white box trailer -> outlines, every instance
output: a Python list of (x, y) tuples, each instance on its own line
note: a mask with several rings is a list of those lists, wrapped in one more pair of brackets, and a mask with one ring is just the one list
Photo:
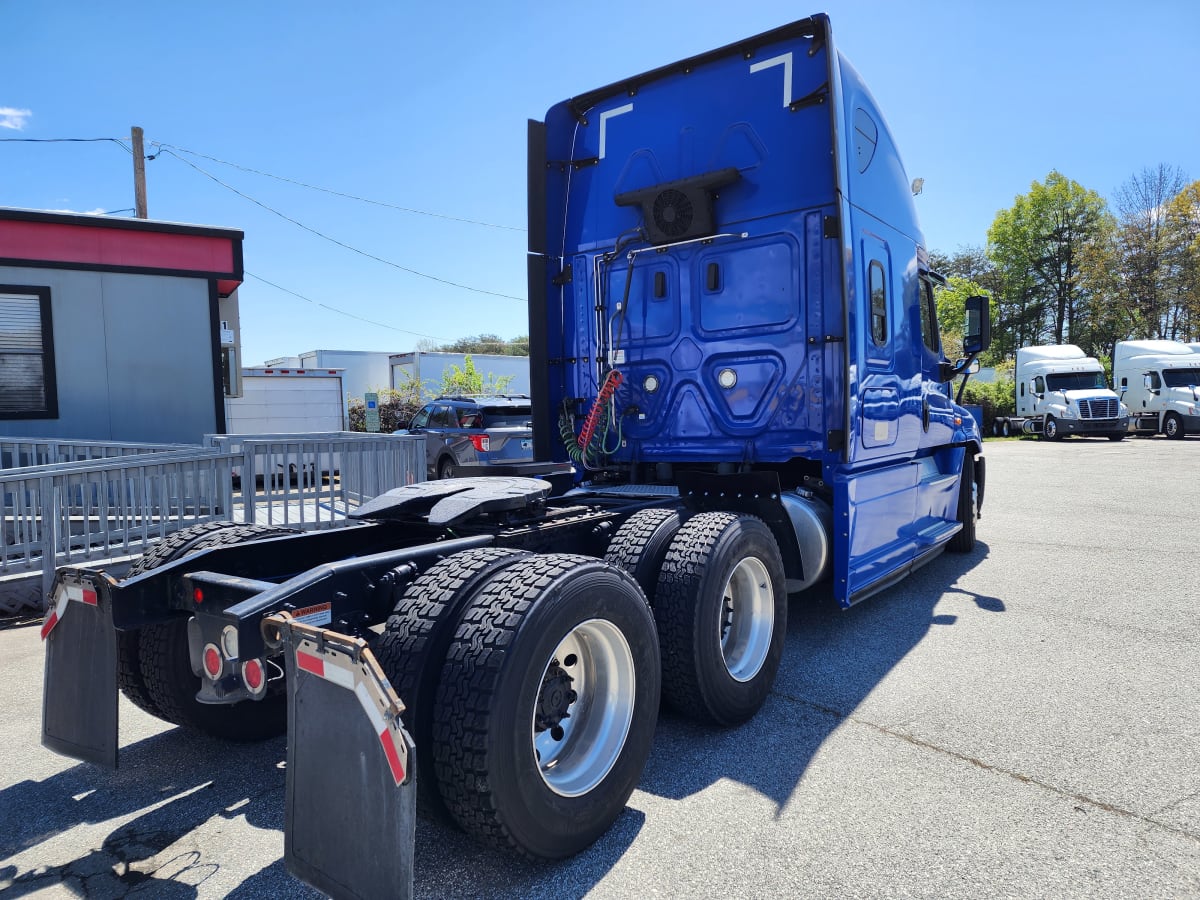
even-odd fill
[(996, 418), (993, 427), (996, 435), (1036, 434), (1047, 440), (1056, 440), (1068, 435), (1101, 436), (1117, 441), (1125, 437), (1128, 425), (1128, 410), (1108, 385), (1102, 364), (1075, 345), (1040, 345), (1020, 348), (1017, 352), (1015, 372), (1016, 416)]
[[(276, 438), (281, 435), (330, 434), (348, 430), (341, 368), (320, 369), (262, 366), (241, 369), (242, 389), (241, 396), (225, 398), (226, 434)], [(339, 469), (340, 461), (337, 454), (320, 461), (284, 453), (283, 457), (274, 463), (277, 474), (287, 474), (292, 478), (316, 479), (318, 468), (322, 474), (331, 474)], [(234, 478), (241, 478), (241, 467), (234, 467)]]
[(333, 368), (313, 369), (282, 367), (251, 367), (242, 369), (242, 396), (225, 398), (226, 434), (326, 433), (347, 430), (345, 401), (342, 388), (342, 370)]
[(1116, 343), (1113, 360), (1114, 385), (1129, 409), (1135, 434), (1148, 436), (1161, 433), (1172, 439), (1181, 439), (1187, 434), (1200, 434), (1200, 345), (1167, 340), (1130, 340)]
[(440, 394), (440, 386), (444, 376), (452, 371), (454, 367), (464, 368), (469, 355), (478, 373), (486, 380), (491, 376), (495, 379), (507, 379), (499, 393), (528, 395), (530, 391), (530, 364), (528, 356), (517, 356), (476, 353), (469, 354), (435, 351), (414, 351), (406, 353), (394, 354), (390, 357), (390, 384), (393, 389), (397, 389), (408, 383), (414, 382), (420, 385), (423, 396), (431, 398)]

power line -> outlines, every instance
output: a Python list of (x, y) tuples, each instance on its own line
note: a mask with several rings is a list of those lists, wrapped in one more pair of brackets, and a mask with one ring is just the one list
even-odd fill
[(165, 144), (162, 151), (194, 169), (233, 193), (269, 212), (318, 237), (365, 257), (419, 277), (450, 286), (480, 294), (523, 302), (527, 302), (526, 298), (478, 288), (448, 280), (407, 267), (355, 247), (321, 232), (305, 224), (298, 221), (233, 187), (191, 161), (180, 156), (172, 150), (165, 149)]
[(444, 341), (441, 338), (423, 333), (397, 327), (384, 323), (368, 319), (349, 312), (312, 299), (304, 295), (268, 280), (247, 270), (243, 269), (245, 275), (295, 297), (335, 313), (349, 317), (376, 326), (403, 333), (438, 341)]
[(313, 190), (356, 201), (401, 211), (463, 223), (519, 232), (525, 232), (526, 228), (492, 223), (466, 218), (453, 216), (412, 208), (359, 196), (314, 185), (308, 183), (237, 164), (195, 151), (160, 142), (154, 142), (154, 146), (170, 150), (175, 150), (205, 159), (243, 171)]
[(0, 138), (0, 142), (45, 143), (85, 143), (110, 142), (115, 143), (127, 152), (132, 153), (131, 149), (119, 138), (44, 138), (40, 139), (34, 138)]
[[(454, 341), (423, 333), (397, 327), (360, 316), (343, 309), (320, 302), (255, 274), (243, 269), (243, 274), (280, 291), (332, 312), (352, 318), (362, 322), (402, 333), (429, 339), (447, 345), (454, 343)], [(501, 347), (512, 346), (512, 343), (496, 342), (482, 342), (484, 346), (492, 346)]]
[(113, 142), (120, 143), (121, 139), (108, 137), (102, 138), (43, 138), (39, 139), (35, 138), (0, 138), (0, 141), (11, 142), (48, 143), (71, 142), (81, 143), (84, 142)]

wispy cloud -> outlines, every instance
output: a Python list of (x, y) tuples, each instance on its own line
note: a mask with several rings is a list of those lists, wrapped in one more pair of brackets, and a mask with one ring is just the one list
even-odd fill
[(81, 215), (108, 215), (108, 210), (101, 208), (96, 208), (89, 210), (78, 210), (63, 208), (44, 210), (47, 212), (68, 214)]
[(8, 107), (0, 107), (0, 128), (4, 128), (18, 131), (23, 130), (27, 120), (32, 114), (31, 110)]

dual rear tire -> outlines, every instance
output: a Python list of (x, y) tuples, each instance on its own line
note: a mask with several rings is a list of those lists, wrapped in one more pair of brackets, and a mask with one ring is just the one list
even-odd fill
[[(191, 668), (187, 618), (181, 617), (149, 625), (136, 631), (118, 632), (118, 685), (122, 693), (143, 711), (173, 724), (227, 740), (243, 742), (267, 739), (285, 733), (287, 718), (286, 693), (283, 677), (272, 680), (265, 698), (226, 705), (203, 704), (195, 700), (202, 680)], [(132, 578), (205, 549), (294, 534), (291, 529), (229, 522), (209, 522), (184, 529), (162, 540), (134, 563), (125, 578)]]
[(725, 512), (706, 512), (695, 515), (682, 525), (665, 554), (655, 590), (654, 611), (662, 654), (664, 699), (676, 710), (699, 721), (728, 727), (749, 720), (765, 702), (781, 662), (786, 631), (787, 599), (784, 567), (778, 545), (769, 527), (759, 518)]
[(660, 663), (652, 616), (637, 582), (623, 571), (591, 557), (484, 548), (452, 555), (429, 569), (407, 588), (375, 649), (382, 667), (407, 706), (403, 717), (417, 748), (418, 803), (424, 812), (450, 819), (483, 843), (535, 858), (555, 859), (573, 855), (593, 843), (616, 819), (637, 784), (652, 744), (660, 693)]
[(747, 720), (763, 705), (778, 670), (786, 627), (786, 592), (781, 554), (769, 528), (755, 517), (703, 512), (682, 524), (674, 510), (646, 510), (628, 519), (611, 541), (607, 561), (569, 554), (535, 554), (490, 547), (456, 554), (430, 568), (407, 588), (375, 649), (384, 670), (408, 707), (403, 716), (417, 747), (418, 802), (424, 810), (451, 819), (480, 842), (535, 858), (562, 859), (589, 846), (612, 825), (636, 787), (651, 748), (660, 698), (694, 719), (726, 726)]

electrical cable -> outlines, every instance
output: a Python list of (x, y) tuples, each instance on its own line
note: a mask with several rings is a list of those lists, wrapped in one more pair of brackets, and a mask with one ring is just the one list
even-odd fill
[(365, 257), (422, 278), (475, 293), (526, 303), (528, 298), (477, 288), (448, 280), (413, 269), (362, 250), (323, 233), (298, 221), (233, 187), (199, 166), (168, 149), (164, 149), (159, 153), (165, 153), (194, 169), (233, 193), (269, 212), (314, 235), (350, 251)]
[(244, 275), (298, 298), (332, 312), (380, 327), (399, 332), (442, 342), (442, 338), (393, 326), (365, 318), (336, 307), (316, 301), (304, 295), (268, 280), (247, 270), (243, 269)]
[[(440, 337), (401, 328), (366, 318), (337, 307), (317, 301), (298, 292), (282, 286), (247, 270), (243, 269), (244, 275), (278, 290), (331, 312), (394, 331), (436, 341), (443, 345), (451, 345), (455, 342)], [(498, 348), (506, 348), (515, 346), (511, 343), (502, 343), (482, 342), (481, 346), (494, 346)]]
[(298, 180), (277, 175), (224, 160), (192, 150), (160, 142), (154, 142), (153, 146), (182, 152), (250, 173), (273, 179), (308, 189), (385, 208), (458, 222), (511, 231), (526, 232), (525, 228), (492, 223), (466, 218), (447, 215), (371, 199), (306, 183)]

